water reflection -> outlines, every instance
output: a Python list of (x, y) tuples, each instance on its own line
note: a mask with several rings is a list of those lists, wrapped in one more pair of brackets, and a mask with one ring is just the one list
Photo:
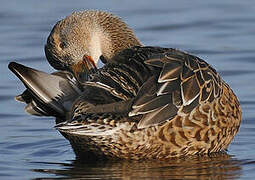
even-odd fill
[[(90, 179), (136, 179), (235, 179), (240, 177), (242, 170), (241, 166), (242, 162), (234, 158), (227, 154), (215, 154), (210, 157), (193, 157), (182, 159), (174, 159), (170, 161), (141, 161), (137, 162), (129, 161), (107, 161), (87, 162), (83, 162), (79, 160), (72, 161), (71, 165), (67, 163), (57, 164), (61, 167), (58, 169), (33, 169), (32, 171), (44, 173), (54, 175), (56, 175), (56, 179), (60, 178), (81, 179), (79, 178)], [(40, 162), (36, 162), (40, 164), (44, 164), (46, 163)], [(56, 165), (55, 163), (52, 164)]]

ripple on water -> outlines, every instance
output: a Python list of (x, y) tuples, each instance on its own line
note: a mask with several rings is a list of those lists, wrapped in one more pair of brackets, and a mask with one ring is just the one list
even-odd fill
[(219, 74), (223, 76), (238, 76), (248, 74), (254, 74), (255, 72), (255, 70), (224, 70), (222, 71), (218, 71)]

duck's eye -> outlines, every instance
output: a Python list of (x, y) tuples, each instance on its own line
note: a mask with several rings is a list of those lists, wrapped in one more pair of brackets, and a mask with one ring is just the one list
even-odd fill
[(59, 46), (61, 49), (65, 49), (67, 46), (68, 45), (64, 42), (61, 42), (59, 45)]

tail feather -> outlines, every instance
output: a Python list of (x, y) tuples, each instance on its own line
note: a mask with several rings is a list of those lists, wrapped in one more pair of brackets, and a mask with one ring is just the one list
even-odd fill
[(66, 112), (70, 111), (72, 103), (82, 92), (81, 87), (75, 79), (71, 73), (64, 71), (60, 71), (50, 74), (31, 68), (25, 66), (15, 62), (11, 62), (8, 67), (23, 83), (27, 89), (25, 92), (20, 95), (16, 96), (16, 100), (27, 103), (28, 104), (25, 109), (26, 112), (33, 115), (41, 115), (46, 116), (44, 115), (55, 116), (65, 116)]

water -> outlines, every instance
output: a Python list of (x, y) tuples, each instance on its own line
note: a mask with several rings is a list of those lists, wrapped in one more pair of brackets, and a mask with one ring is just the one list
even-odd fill
[[(42, 1), (36, 0), (21, 1), (17, 0), (1, 0), (0, 15), (0, 68), (1, 72), (0, 95), (0, 179), (26, 179), (55, 178), (114, 179), (229, 179), (252, 179), (255, 175), (255, 124), (253, 120), (255, 116), (254, 112), (255, 104), (255, 63), (254, 41), (255, 37), (255, 1), (240, 1), (236, 0), (228, 1), (215, 0), (210, 2), (201, 0), (185, 1), (139, 1), (135, 0), (121, 1), (114, 0), (102, 1), (58, 1), (46, 0)], [(207, 158), (179, 159), (165, 162), (161, 161), (130, 162), (126, 161), (118, 161), (80, 162), (76, 159), (68, 142), (53, 128), (54, 124), (53, 118), (41, 118), (29, 116), (24, 113), (24, 105), (14, 101), (13, 97), (25, 88), (19, 81), (7, 68), (8, 61), (15, 60), (29, 66), (48, 72), (54, 71), (45, 60), (43, 48), (47, 37), (52, 27), (56, 21), (75, 11), (85, 9), (96, 9), (107, 10), (120, 16), (134, 29), (136, 34), (144, 44), (149, 45), (172, 47), (184, 50), (205, 59), (219, 71), (225, 81), (229, 83), (241, 101), (243, 112), (243, 119), (240, 131), (229, 148), (228, 155), (220, 155)]]

